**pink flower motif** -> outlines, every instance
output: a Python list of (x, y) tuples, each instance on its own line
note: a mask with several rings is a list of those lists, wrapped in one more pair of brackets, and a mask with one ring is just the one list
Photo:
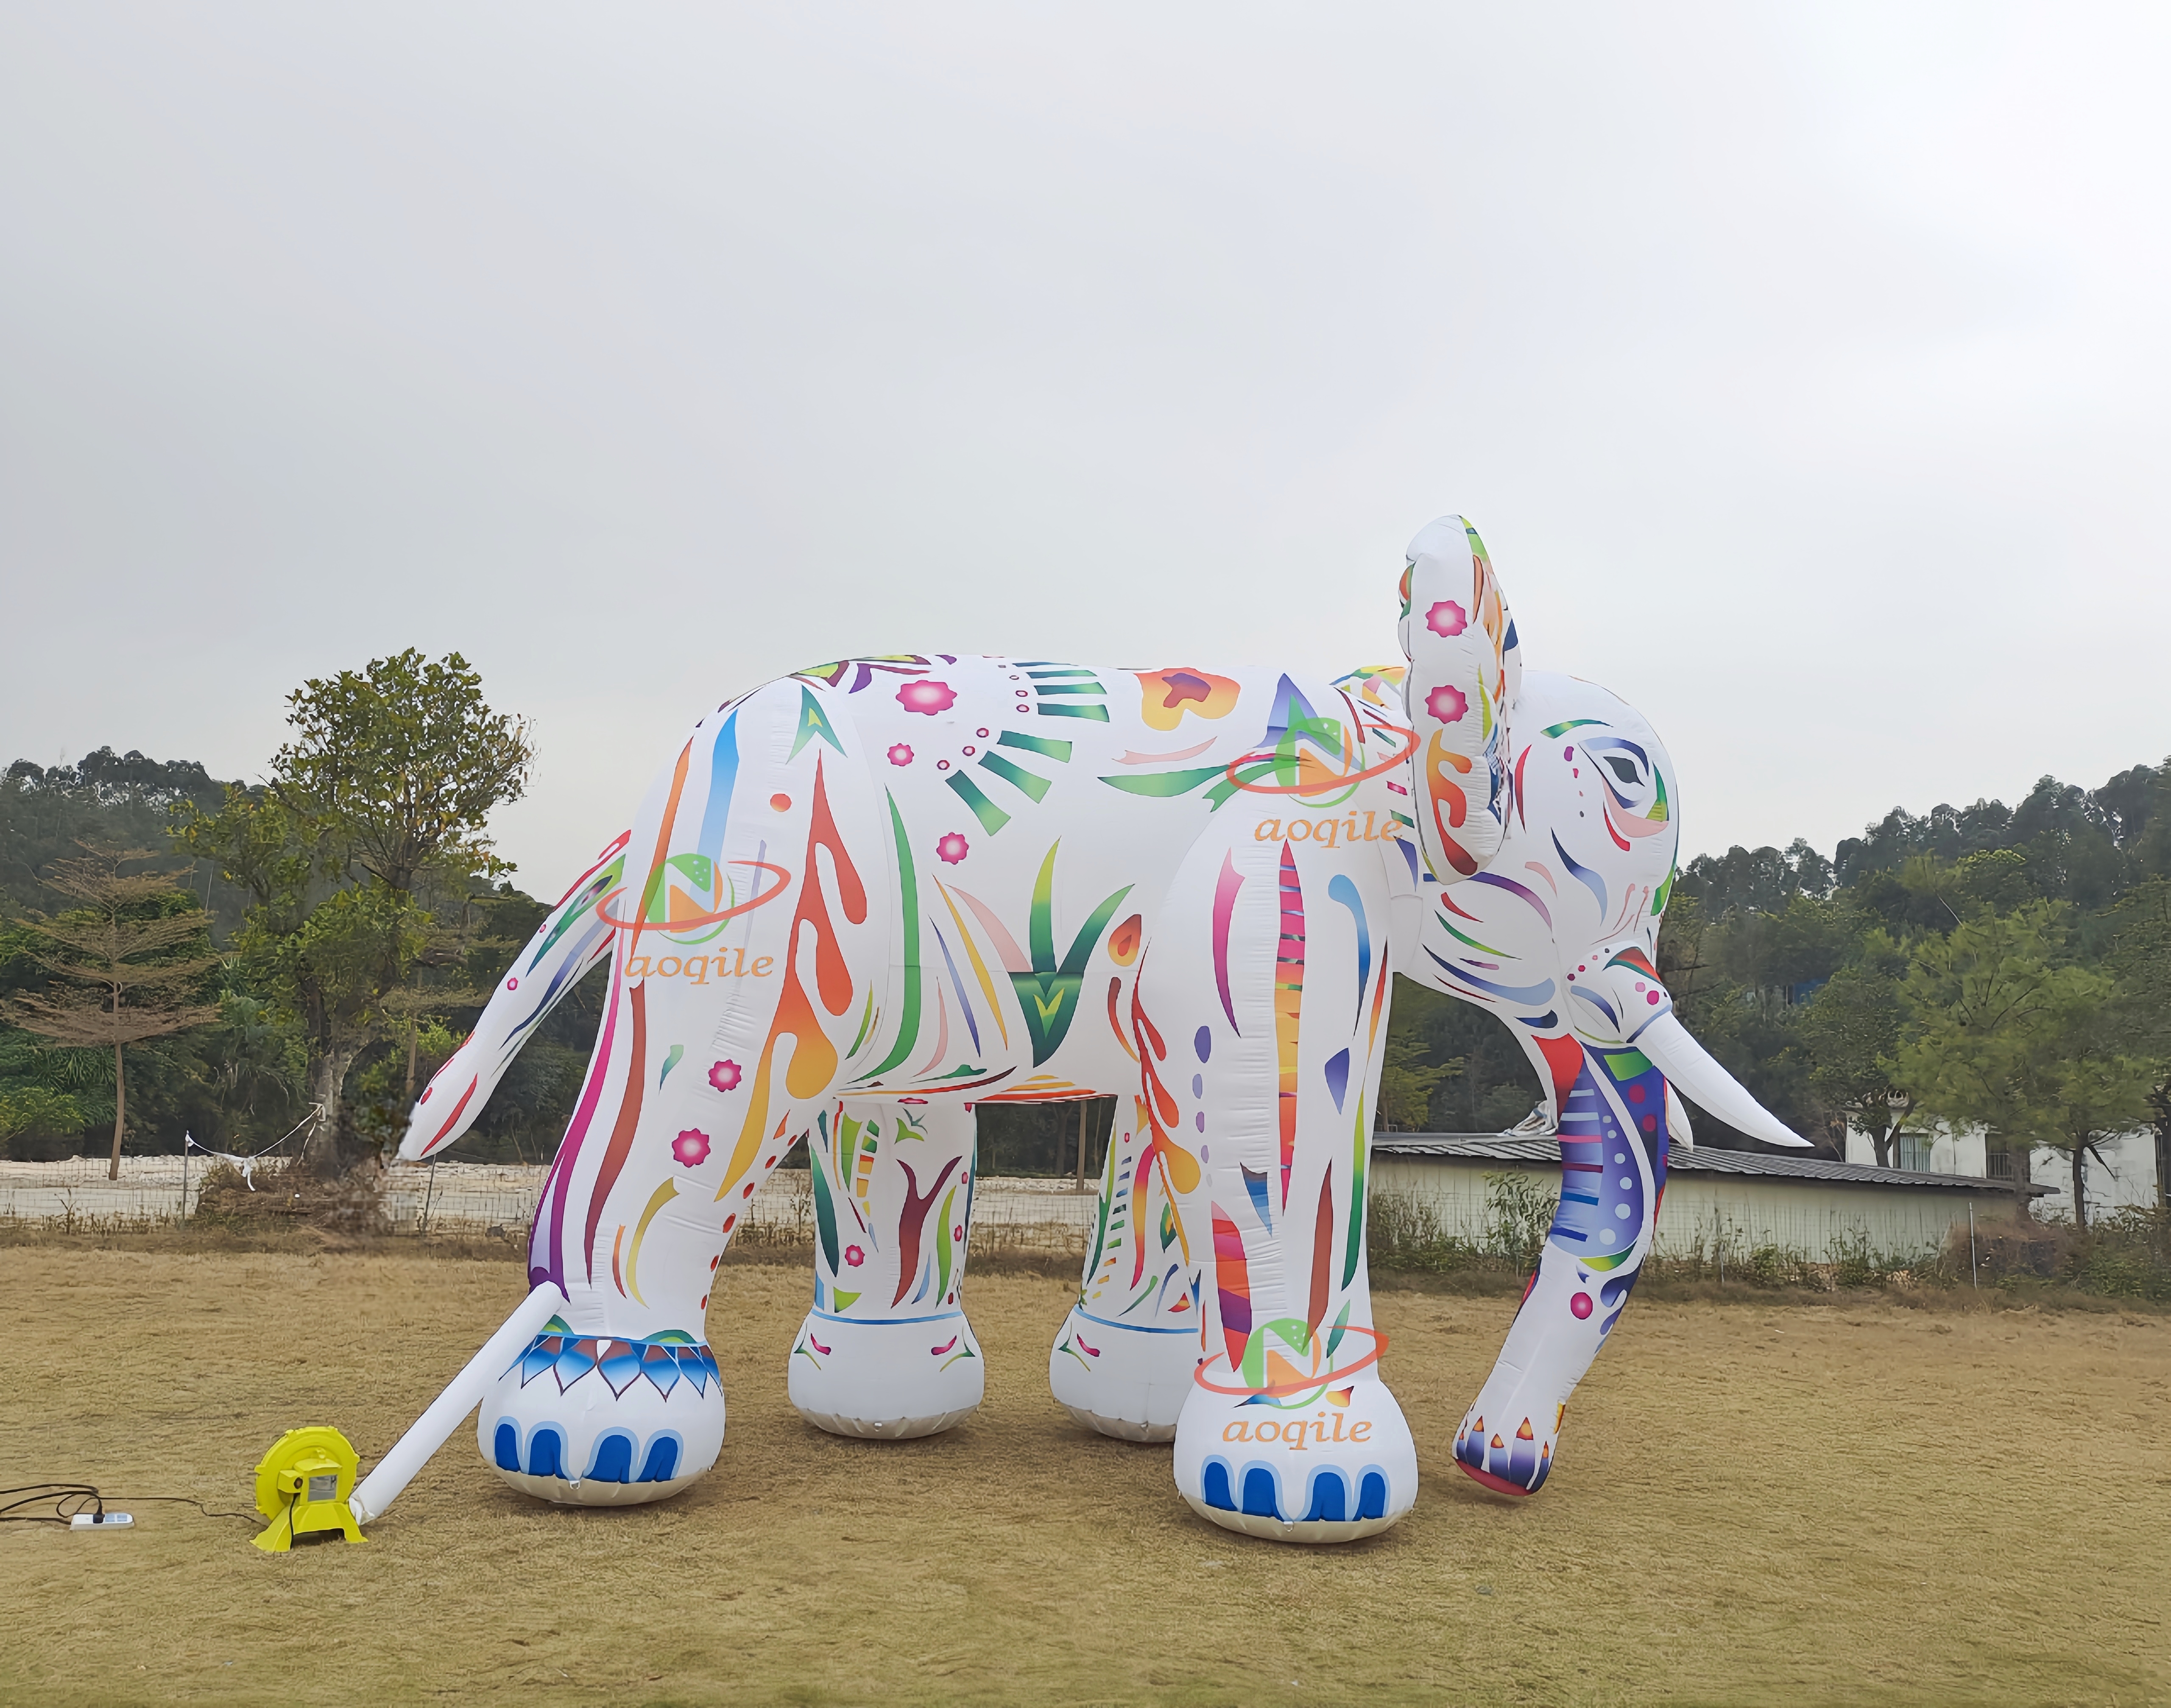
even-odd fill
[(1454, 723), (1461, 720), (1467, 710), (1467, 699), (1461, 691), (1450, 684), (1444, 684), (1431, 691), (1425, 701), (1428, 715), (1440, 723)]
[(1450, 600), (1444, 600), (1433, 604), (1427, 614), (1427, 627), (1432, 633), (1444, 638), (1457, 637), (1464, 632), (1467, 621), (1466, 614), (1458, 603)]
[(914, 757), (914, 750), (909, 744), (898, 743), (891, 747), (887, 751), (887, 758), (893, 766), (901, 767), (910, 765)]
[(969, 844), (962, 835), (953, 832), (943, 837), (935, 846), (938, 857), (946, 863), (954, 865), (966, 859), (969, 851)]
[(705, 1133), (697, 1129), (687, 1129), (680, 1132), (671, 1147), (674, 1159), (686, 1168), (696, 1167), (706, 1160), (710, 1152), (710, 1140)]
[(728, 1092), (737, 1088), (741, 1082), (742, 1070), (735, 1061), (721, 1060), (713, 1063), (707, 1078), (713, 1089), (720, 1092)]
[(930, 715), (949, 709), (957, 699), (955, 691), (943, 682), (930, 678), (922, 678), (906, 683), (898, 688), (896, 699), (908, 711)]
[(847, 1266), (854, 1267), (860, 1266), (865, 1260), (865, 1254), (861, 1248), (855, 1245), (846, 1247), (844, 1254)]

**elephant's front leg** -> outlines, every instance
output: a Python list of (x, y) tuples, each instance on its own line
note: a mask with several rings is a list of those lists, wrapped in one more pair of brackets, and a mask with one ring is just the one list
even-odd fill
[(1490, 1488), (1518, 1496), (1536, 1492), (1551, 1473), (1567, 1400), (1615, 1326), (1651, 1245), (1670, 1143), (1665, 1075), (1639, 1049), (1585, 1045), (1577, 1079), (1557, 1095), (1563, 1182), (1559, 1205), (1536, 1272), (1493, 1370), (1459, 1428), (1454, 1452), (1464, 1470)]
[[(1211, 1522), (1273, 1539), (1326, 1543), (1385, 1530), (1411, 1508), (1418, 1490), (1415, 1447), (1400, 1408), (1380, 1377), (1380, 1339), (1371, 1325), (1364, 1235), (1370, 1128), (1386, 1034), (1388, 877), (1375, 850), (1323, 849), (1324, 833), (1294, 842), (1259, 833), (1290, 820), (1288, 806), (1278, 822), (1257, 810), (1195, 852), (1176, 883), (1139, 980), (1149, 1036), (1144, 1083), (1160, 1143), (1195, 1148), (1201, 1170), (1181, 1210), (1204, 1261), (1203, 1357), (1177, 1425), (1174, 1470), (1180, 1492)], [(1292, 827), (1314, 833), (1313, 817), (1299, 806)]]
[(978, 1408), (984, 1391), (984, 1363), (961, 1303), (975, 1168), (975, 1120), (966, 1106), (952, 1098), (930, 1102), (842, 1102), (817, 1116), (807, 1141), (817, 1233), (813, 1302), (789, 1358), (788, 1389), (792, 1405), (812, 1423), (834, 1434), (894, 1438), (919, 1437), (951, 1428)]

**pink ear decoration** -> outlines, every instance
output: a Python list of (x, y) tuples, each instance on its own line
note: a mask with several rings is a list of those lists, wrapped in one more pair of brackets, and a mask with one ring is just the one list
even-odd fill
[(1426, 710), (1429, 715), (1444, 724), (1460, 723), (1467, 710), (1468, 698), (1460, 690), (1450, 684), (1443, 684), (1429, 691), (1425, 700)]
[(1445, 638), (1453, 638), (1462, 634), (1468, 619), (1461, 605), (1451, 600), (1442, 600), (1434, 603), (1427, 614), (1427, 626), (1433, 634)]

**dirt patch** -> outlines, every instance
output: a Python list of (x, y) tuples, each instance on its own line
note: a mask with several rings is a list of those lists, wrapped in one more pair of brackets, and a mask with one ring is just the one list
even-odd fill
[[(1638, 1300), (1572, 1405), (1557, 1470), (1541, 1497), (1511, 1503), (1461, 1477), (1448, 1454), (1455, 1422), (1492, 1361), (1514, 1302), (1396, 1289), (1381, 1296), (1389, 1379), (1413, 1419), (1426, 1481), (1414, 1514), (1382, 1539), (1311, 1551), (1237, 1538), (1198, 1522), (1173, 1495), (1166, 1454), (1077, 1431), (1047, 1396), (1044, 1360), (1069, 1289), (1029, 1275), (980, 1279), (968, 1303), (989, 1360), (989, 1404), (951, 1434), (913, 1444), (846, 1442), (810, 1429), (785, 1403), (783, 1368), (809, 1288), (799, 1268), (744, 1264), (717, 1289), (710, 1325), (731, 1395), (731, 1431), (718, 1469), (672, 1502), (610, 1513), (545, 1508), (505, 1490), (460, 1432), (360, 1547), (334, 1545), (267, 1557), (245, 1545), (253, 1527), (138, 1500), (137, 1532), (98, 1536), (13, 1525), (0, 1529), (0, 1698), (43, 1701), (394, 1702), (505, 1691), (632, 1703), (2151, 1702), (2171, 1700), (2159, 1564), (2171, 1520), (2171, 1322), (2155, 1314), (1923, 1313), (1870, 1297), (1825, 1306)], [(519, 1297), (517, 1266), (374, 1254), (113, 1252), (20, 1246), (0, 1250), (13, 1316), (0, 1413), (0, 1482), (81, 1477), (116, 1495), (179, 1494), (245, 1511), (250, 1467), (283, 1428), (335, 1422), (371, 1458), (384, 1449)]]

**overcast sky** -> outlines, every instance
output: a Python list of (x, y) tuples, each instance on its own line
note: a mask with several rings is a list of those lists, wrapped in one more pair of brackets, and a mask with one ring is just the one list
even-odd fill
[(2086, 785), (2171, 750), (2166, 617), (2171, 10), (2047, 7), (887, 7), (0, 4), (0, 755), (51, 763), (107, 744), (260, 776), (297, 683), (408, 645), (464, 651), (540, 742), (532, 793), (498, 824), (528, 887), (551, 894), (623, 822), (688, 724), (730, 692), (850, 651), (1018, 651), (1134, 666), (1276, 659), (1328, 671), (1391, 658), (1401, 547), (1434, 514), (1461, 510), (1485, 533), (1531, 665), (1603, 681), (1652, 716), (1681, 772), (1686, 853), (1807, 837), (1826, 849), (1893, 806), (2018, 797), (2045, 770)]

